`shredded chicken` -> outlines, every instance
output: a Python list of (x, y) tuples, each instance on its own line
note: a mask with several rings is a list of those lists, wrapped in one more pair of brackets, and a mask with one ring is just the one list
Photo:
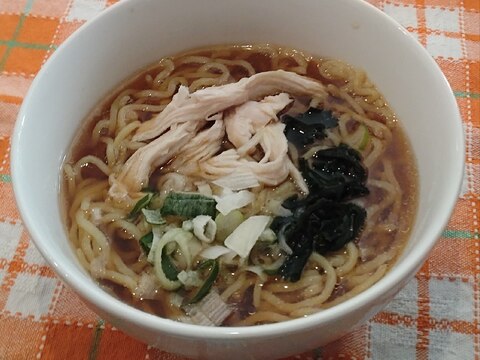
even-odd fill
[(272, 95), (281, 92), (286, 92), (293, 95), (327, 96), (325, 88), (320, 82), (293, 73), (280, 70), (259, 73), (247, 78), (242, 79), (238, 82), (220, 86), (215, 86), (199, 90), (189, 95), (188, 88), (182, 86), (172, 100), (163, 111), (151, 120), (142, 124), (132, 140), (136, 141), (145, 141), (156, 137), (162, 134), (170, 127), (179, 122), (183, 122), (203, 120), (230, 107), (239, 105), (251, 100), (258, 100), (268, 95)]
[(262, 128), (266, 126), (271, 120), (277, 118), (277, 113), (284, 109), (292, 100), (287, 93), (281, 93), (274, 96), (268, 96), (259, 102), (255, 101), (248, 101), (243, 104), (236, 107), (225, 117), (225, 125), (229, 140), (235, 147), (239, 148), (250, 140), (250, 138)]
[(177, 127), (168, 131), (168, 132), (136, 151), (126, 162), (118, 176), (111, 175), (109, 179), (111, 186), (109, 190), (109, 195), (116, 200), (120, 200), (124, 199), (131, 193), (139, 192), (143, 186), (148, 185), (148, 179), (153, 169), (165, 163), (169, 160), (187, 143), (194, 138), (197, 128), (196, 123), (183, 123)]
[[(147, 184), (152, 171), (173, 159), (165, 168), (169, 171), (179, 171), (186, 175), (200, 174), (207, 180), (216, 180), (229, 175), (236, 171), (253, 174), (259, 182), (274, 186), (280, 184), (290, 175), (295, 181), (301, 190), (307, 193), (308, 189), (301, 175), (288, 157), (288, 142), (283, 133), (284, 125), (278, 121), (277, 114), (293, 101), (291, 96), (327, 96), (323, 85), (317, 81), (289, 72), (278, 70), (260, 73), (231, 84), (206, 88), (190, 94), (187, 88), (182, 86), (163, 111), (154, 118), (144, 123), (133, 137), (134, 142), (155, 139), (136, 151), (127, 161), (119, 174), (111, 174), (109, 195), (116, 200), (128, 199), (137, 193)], [(236, 148), (225, 151), (217, 155), (226, 132), (229, 139)], [(263, 158), (257, 162), (249, 156), (256, 152), (260, 145)], [(210, 128), (204, 129), (206, 124), (212, 121), (216, 121)], [(224, 110), (227, 116), (222, 120)]]
[(209, 128), (200, 132), (190, 141), (183, 146), (177, 153), (175, 158), (164, 170), (165, 172), (176, 171), (188, 176), (198, 172), (198, 163), (209, 159), (218, 153), (221, 147), (225, 132), (224, 124), (222, 120), (216, 120), (212, 127)]

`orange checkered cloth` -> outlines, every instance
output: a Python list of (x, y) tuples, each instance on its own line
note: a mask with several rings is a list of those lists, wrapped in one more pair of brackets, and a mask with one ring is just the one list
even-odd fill
[[(326, 346), (291, 358), (296, 359), (480, 359), (480, 249), (479, 232), (480, 196), (480, 0), (370, 0), (372, 4), (394, 18), (418, 39), (438, 63), (450, 82), (461, 110), (466, 140), (466, 167), (463, 188), (451, 220), (428, 260), (416, 276), (386, 309), (366, 324), (343, 338)], [(14, 202), (9, 163), (11, 134), (20, 105), (34, 77), (44, 62), (69, 35), (85, 22), (109, 6), (112, 1), (102, 0), (0, 0), (0, 299), (0, 359), (178, 359), (178, 357), (150, 347), (124, 334), (99, 318), (84, 305), (55, 275), (39, 254), (27, 235)]]

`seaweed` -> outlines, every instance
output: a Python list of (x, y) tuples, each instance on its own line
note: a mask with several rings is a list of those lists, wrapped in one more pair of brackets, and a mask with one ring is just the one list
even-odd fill
[(330, 111), (313, 108), (310, 108), (308, 111), (302, 114), (294, 116), (288, 115), (283, 115), (282, 120), (286, 126), (284, 131), (288, 141), (299, 147), (308, 145), (316, 140), (320, 140), (324, 138), (325, 134), (324, 130), (330, 128), (337, 126), (338, 120), (334, 117)]
[(318, 197), (341, 201), (367, 195), (369, 192), (365, 185), (367, 178), (367, 171), (361, 162), (360, 153), (344, 144), (342, 144), (337, 147), (317, 151), (310, 159), (300, 161), (300, 167), (303, 175), (311, 191)]
[[(360, 197), (368, 195), (369, 191), (366, 185), (368, 175), (367, 170), (362, 163), (361, 155), (354, 149), (342, 143), (338, 146), (317, 151), (309, 159), (298, 158), (300, 170), (309, 188), (309, 195), (303, 198), (293, 197), (283, 202), (282, 206), (292, 212), (292, 216), (284, 217), (276, 217), (271, 225), (278, 238), (283, 238), (292, 251), (279, 269), (278, 274), (288, 281), (298, 281), (305, 266), (313, 250), (323, 255), (340, 249), (358, 237), (363, 228), (366, 217), (366, 212), (362, 207), (347, 201)], [(285, 134), (288, 140), (300, 150), (310, 144), (325, 137), (325, 129), (337, 126), (337, 121), (329, 111), (310, 109), (306, 113), (296, 117), (284, 116), (283, 120), (286, 124)]]

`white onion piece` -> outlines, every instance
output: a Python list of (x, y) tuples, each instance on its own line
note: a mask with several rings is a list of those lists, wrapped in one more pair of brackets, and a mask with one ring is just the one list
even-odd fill
[(170, 301), (170, 304), (174, 306), (179, 308), (182, 306), (184, 299), (181, 295), (176, 292), (171, 292), (169, 297)]
[(203, 283), (198, 274), (196, 271), (187, 270), (187, 271), (183, 270), (177, 275), (178, 279), (185, 287), (189, 288), (196, 287), (200, 287)]
[(154, 275), (149, 273), (142, 273), (138, 282), (138, 284), (135, 290), (135, 296), (141, 299), (154, 299), (157, 292), (157, 284), (156, 279)]
[(216, 209), (225, 216), (232, 211), (243, 207), (249, 204), (254, 201), (255, 195), (249, 191), (243, 189), (242, 191), (230, 193), (225, 195), (219, 196), (213, 196), (217, 202)]
[(107, 259), (103, 252), (102, 254), (101, 254), (97, 257), (93, 259), (90, 263), (90, 272), (94, 278), (103, 278), (106, 272)]
[(260, 216), (253, 216), (247, 219), (236, 228), (226, 239), (224, 243), (227, 247), (236, 252), (241, 258), (246, 258), (257, 241), (272, 219), (270, 216), (258, 215)]
[(192, 220), (193, 230), (194, 235), (200, 240), (207, 243), (211, 243), (214, 240), (217, 228), (215, 221), (210, 216), (206, 215), (198, 215)]
[(200, 182), (195, 182), (194, 185), (197, 186), (198, 192), (199, 193), (206, 196), (212, 196), (212, 190), (209, 184), (203, 181), (198, 181)]
[(220, 178), (212, 182), (212, 183), (221, 187), (235, 191), (256, 187), (260, 185), (256, 176), (250, 171), (235, 171), (230, 174)]
[(200, 256), (207, 259), (215, 259), (219, 258), (219, 257), (227, 254), (232, 253), (236, 255), (232, 250), (224, 246), (216, 245), (215, 246), (211, 246), (207, 248), (200, 252), (199, 256)]
[(180, 319), (180, 321), (207, 326), (220, 326), (226, 318), (232, 313), (232, 309), (225, 303), (216, 291), (212, 291), (204, 297), (199, 303), (186, 307), (185, 310), (188, 317), (187, 319)]

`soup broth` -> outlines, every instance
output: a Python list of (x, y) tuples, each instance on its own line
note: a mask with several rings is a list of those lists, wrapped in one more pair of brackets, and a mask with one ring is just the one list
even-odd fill
[[(66, 222), (70, 239), (81, 264), (106, 290), (135, 307), (158, 316), (200, 325), (237, 326), (273, 323), (308, 315), (347, 300), (375, 284), (393, 265), (408, 239), (417, 206), (417, 173), (413, 153), (399, 121), (383, 97), (362, 71), (337, 60), (312, 56), (293, 49), (268, 45), (244, 45), (203, 48), (161, 59), (120, 86), (88, 116), (72, 147), (64, 167), (63, 197), (66, 203)], [(183, 210), (171, 210), (176, 207), (179, 203), (185, 205)]]

